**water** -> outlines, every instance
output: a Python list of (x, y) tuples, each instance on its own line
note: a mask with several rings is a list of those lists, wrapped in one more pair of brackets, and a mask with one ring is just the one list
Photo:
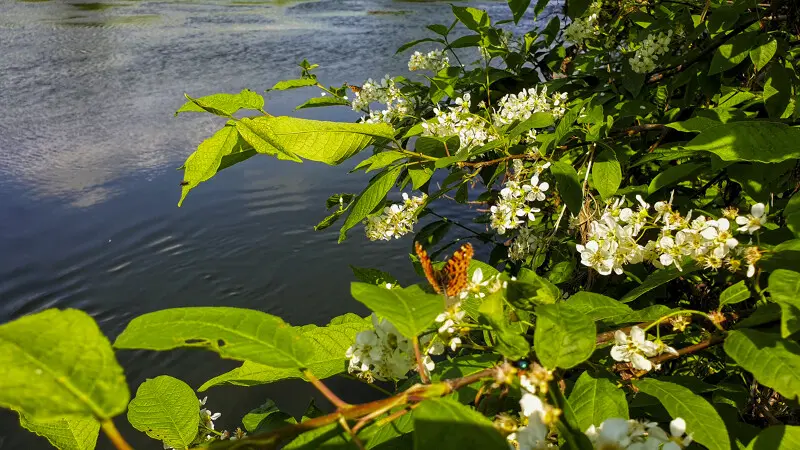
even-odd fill
[[(336, 244), (337, 229), (316, 233), (312, 227), (325, 216), (324, 201), (333, 192), (358, 192), (368, 177), (347, 173), (354, 163), (333, 167), (313, 163), (295, 164), (258, 156), (228, 170), (191, 192), (182, 209), (177, 208), (182, 173), (175, 170), (198, 144), (222, 124), (220, 119), (203, 115), (172, 116), (186, 93), (197, 96), (250, 88), (260, 92), (282, 79), (297, 77), (296, 63), (305, 58), (321, 65), (317, 75), (326, 84), (359, 83), (367, 77), (406, 73), (406, 59), (392, 56), (401, 43), (431, 35), (423, 25), (452, 20), (447, 2), (401, 2), (382, 0), (262, 1), (229, 0), (84, 2), (80, 1), (5, 1), (0, 4), (0, 192), (0, 323), (48, 308), (79, 308), (91, 314), (112, 341), (134, 316), (168, 307), (224, 305), (257, 309), (278, 315), (293, 324), (323, 323), (348, 311), (367, 313), (349, 294), (350, 264), (387, 270), (405, 282), (417, 281), (406, 256), (412, 247), (410, 239), (366, 245), (361, 230), (352, 230), (346, 243)], [(147, 378), (169, 373), (196, 388), (208, 379), (236, 366), (208, 352), (179, 351), (163, 353), (118, 352), (133, 390)], [(291, 414), (299, 414), (314, 392), (302, 382), (288, 382), (254, 388), (220, 387), (208, 391), (210, 407), (223, 413), (218, 425), (233, 430), (244, 413), (270, 397)], [(266, 107), (272, 114), (351, 122), (358, 116), (347, 108), (292, 111), (313, 92), (309, 90), (269, 94)], [(0, 412), (0, 448), (49, 448), (47, 443), (18, 427), (14, 413)], [(331, 380), (332, 387), (349, 399), (366, 400), (375, 396), (371, 390), (347, 380)], [(161, 448), (119, 418), (117, 424), (136, 448)], [(487, 9), (497, 19), (508, 17), (506, 2), (470, 4)], [(111, 448), (102, 435), (97, 448)]]

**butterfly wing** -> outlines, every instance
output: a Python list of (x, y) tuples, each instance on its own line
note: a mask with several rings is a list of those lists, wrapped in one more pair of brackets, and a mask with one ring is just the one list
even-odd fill
[(468, 279), (468, 269), (474, 253), (473, 247), (470, 243), (466, 243), (458, 250), (451, 257), (444, 269), (446, 280), (446, 287), (445, 292), (448, 297), (456, 297), (467, 287)]
[(442, 293), (442, 285), (441, 287), (439, 272), (436, 271), (433, 266), (430, 258), (419, 242), (415, 242), (415, 249), (417, 256), (418, 256), (426, 278), (437, 293)]

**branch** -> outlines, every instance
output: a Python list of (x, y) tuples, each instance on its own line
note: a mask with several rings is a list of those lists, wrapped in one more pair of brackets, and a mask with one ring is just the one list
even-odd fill
[(412, 340), (415, 357), (420, 378), (423, 384), (430, 384), (430, 378), (423, 361), (420, 349), (419, 340), (417, 336), (414, 336)]
[(318, 390), (339, 410), (349, 407), (350, 405), (342, 400), (308, 370), (303, 370), (303, 374), (314, 387)]
[(111, 419), (107, 419), (101, 422), (101, 427), (103, 431), (117, 450), (134, 450), (125, 440), (119, 432)]
[(670, 360), (678, 358), (685, 355), (694, 353), (719, 344), (724, 342), (725, 335), (716, 335), (706, 340), (690, 346), (682, 348), (675, 354), (665, 353), (649, 359), (653, 365), (657, 365)]
[[(416, 385), (403, 392), (392, 397), (358, 405), (352, 405), (336, 412), (280, 428), (272, 432), (246, 437), (229, 446), (230, 449), (249, 448), (274, 449), (284, 441), (295, 437), (304, 432), (322, 427), (343, 420), (355, 420), (368, 415), (379, 416), (378, 412), (385, 413), (397, 406), (415, 404), (430, 398), (436, 398), (448, 395), (455, 391), (482, 379), (491, 377), (496, 367), (491, 367), (464, 377), (447, 380), (438, 383), (426, 385)], [(132, 450), (129, 446), (126, 450)]]

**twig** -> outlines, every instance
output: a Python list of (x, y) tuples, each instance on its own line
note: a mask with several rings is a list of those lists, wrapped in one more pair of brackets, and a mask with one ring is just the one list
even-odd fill
[(101, 423), (101, 427), (103, 431), (117, 450), (134, 450), (125, 440), (119, 432), (111, 419), (106, 419)]
[(412, 340), (414, 352), (420, 378), (423, 384), (430, 384), (430, 378), (423, 361), (420, 349), (419, 341), (416, 335)]
[(339, 410), (341, 410), (352, 406), (342, 400), (335, 394), (323, 383), (317, 378), (307, 369), (303, 370), (303, 374), (314, 387), (318, 390)]
[[(482, 379), (491, 377), (495, 368), (488, 368), (467, 376), (428, 385), (416, 385), (407, 390), (392, 397), (358, 405), (353, 405), (340, 411), (283, 427), (271, 432), (246, 437), (231, 444), (230, 449), (259, 447), (265, 449), (272, 449), (277, 447), (281, 442), (297, 436), (303, 432), (319, 428), (337, 422), (342, 418), (346, 420), (358, 419), (378, 411), (386, 412), (397, 406), (415, 404), (430, 398), (436, 398), (446, 396), (457, 390), (474, 383)], [(123, 450), (132, 450), (129, 446)]]
[(677, 350), (677, 354), (665, 353), (649, 359), (652, 364), (657, 365), (670, 360), (678, 358), (685, 355), (694, 353), (699, 351), (721, 343), (724, 341), (724, 335), (716, 335), (708, 339), (699, 343)]

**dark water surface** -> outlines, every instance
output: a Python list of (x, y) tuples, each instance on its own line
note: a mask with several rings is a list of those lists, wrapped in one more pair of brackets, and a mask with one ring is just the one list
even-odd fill
[[(430, 35), (423, 25), (451, 20), (447, 2), (404, 2), (384, 0), (262, 1), (231, 0), (82, 2), (0, 0), (0, 323), (48, 308), (79, 308), (93, 315), (112, 341), (135, 315), (170, 307), (220, 305), (253, 308), (281, 316), (292, 324), (325, 323), (332, 317), (350, 311), (367, 313), (349, 294), (350, 264), (387, 270), (407, 283), (416, 279), (406, 256), (410, 239), (367, 245), (361, 229), (353, 230), (345, 244), (336, 244), (337, 231), (315, 232), (312, 227), (325, 216), (324, 201), (333, 192), (358, 192), (367, 178), (362, 174), (346, 175), (353, 162), (336, 168), (314, 163), (297, 164), (259, 156), (226, 171), (193, 191), (181, 209), (177, 208), (181, 172), (175, 170), (193, 149), (223, 123), (206, 115), (172, 116), (186, 93), (195, 96), (238, 91), (246, 87), (261, 92), (279, 80), (297, 76), (296, 63), (304, 57), (321, 66), (317, 74), (325, 84), (359, 83), (368, 77), (407, 73), (407, 56), (392, 57), (401, 43)], [(169, 373), (196, 388), (208, 379), (236, 366), (212, 354), (196, 351), (117, 353), (133, 389), (147, 378)], [(223, 413), (218, 426), (234, 430), (245, 412), (271, 397), (290, 413), (299, 414), (314, 392), (301, 382), (288, 382), (254, 388), (224, 387), (208, 390), (210, 409)], [(350, 122), (358, 116), (347, 108), (291, 112), (312, 90), (269, 94), (266, 107), (271, 113)], [(14, 413), (0, 412), (0, 449), (49, 448), (47, 443), (18, 427)], [(369, 399), (372, 391), (343, 379), (331, 383), (349, 399)], [(119, 418), (117, 423), (136, 448), (161, 448)], [(474, 3), (501, 19), (508, 16), (506, 2)], [(97, 447), (111, 448), (102, 435)]]

